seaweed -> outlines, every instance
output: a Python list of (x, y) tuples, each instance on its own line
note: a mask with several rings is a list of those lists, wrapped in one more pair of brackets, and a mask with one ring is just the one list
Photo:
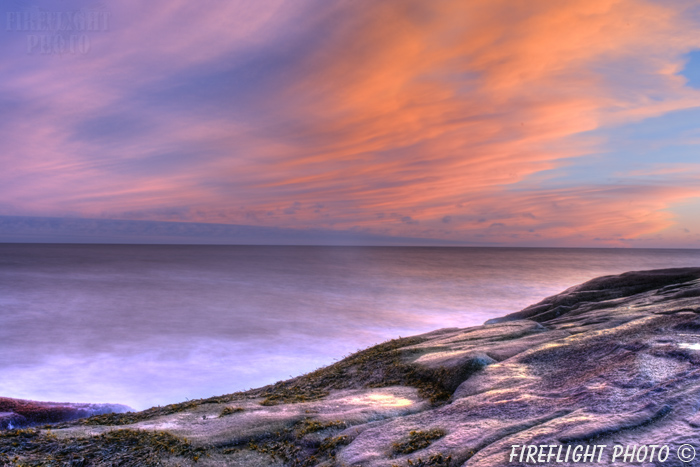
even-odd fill
[(155, 432), (124, 429), (109, 431), (96, 436), (82, 437), (59, 438), (50, 432), (43, 432), (33, 429), (0, 432), (0, 461), (7, 465), (27, 466), (62, 465), (108, 467), (106, 466), (135, 466), (148, 467), (162, 465), (162, 459), (169, 457), (180, 457), (195, 461), (206, 455), (205, 448), (193, 447), (186, 439), (182, 439), (166, 432)]
[[(407, 467), (450, 467), (452, 464), (452, 456), (445, 456), (440, 453), (436, 453), (438, 454), (431, 455), (428, 459), (424, 460), (420, 457), (413, 460), (408, 459), (404, 465)], [(402, 467), (398, 464), (392, 464), (392, 467)]]
[(449, 376), (445, 369), (435, 370), (423, 368), (404, 362), (404, 348), (424, 342), (425, 338), (413, 337), (394, 339), (355, 353), (338, 362), (305, 375), (259, 389), (260, 396), (265, 398), (261, 405), (275, 405), (285, 403), (296, 403), (317, 400), (328, 395), (330, 390), (362, 388), (377, 388), (398, 385), (412, 386), (418, 389), (420, 396), (436, 404), (447, 401), (453, 392), (447, 383)]
[(305, 419), (282, 431), (277, 432), (266, 438), (253, 442), (249, 442), (246, 448), (270, 456), (274, 459), (282, 460), (285, 464), (294, 467), (309, 467), (316, 466), (326, 461), (334, 461), (337, 448), (350, 443), (351, 439), (347, 435), (333, 436), (326, 436), (320, 440), (316, 437), (311, 437), (307, 435), (327, 430), (331, 432), (340, 430), (348, 426), (342, 421), (320, 422), (316, 420)]
[(443, 437), (447, 434), (444, 430), (436, 428), (426, 431), (410, 431), (408, 438), (400, 442), (393, 443), (392, 448), (394, 454), (408, 454), (425, 448), (431, 445), (436, 440)]
[(245, 409), (241, 407), (236, 407), (226, 406), (221, 412), (219, 416), (219, 418), (234, 414), (244, 412)]

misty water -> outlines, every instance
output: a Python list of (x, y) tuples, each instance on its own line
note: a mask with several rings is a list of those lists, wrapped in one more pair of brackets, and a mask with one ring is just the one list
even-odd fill
[(352, 247), (54, 245), (20, 245), (0, 244), (0, 396), (38, 400), (124, 403), (137, 409), (228, 393), (271, 383), (317, 369), (357, 350), (399, 336), (408, 336), (440, 328), (476, 326), (488, 319), (510, 313), (593, 277), (636, 270), (700, 265), (700, 250)]

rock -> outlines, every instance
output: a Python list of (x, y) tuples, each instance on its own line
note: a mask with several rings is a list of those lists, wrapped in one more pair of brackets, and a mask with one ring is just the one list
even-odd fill
[[(606, 445), (608, 451), (599, 451), (603, 464), (611, 463), (613, 446), (667, 445), (670, 455), (663, 465), (683, 466), (676, 453), (683, 443), (696, 443), (700, 436), (700, 268), (633, 272), (598, 278), (567, 290), (523, 310), (477, 327), (444, 329), (375, 346), (316, 372), (253, 391), (147, 410), (136, 414), (108, 415), (61, 425), (52, 430), (67, 446), (80, 446), (100, 433), (129, 429), (148, 433), (166, 431), (192, 444), (181, 452), (204, 452), (208, 457), (180, 455), (176, 461), (182, 465), (215, 466), (219, 465), (261, 466), (278, 465), (361, 466), (532, 466), (517, 456), (511, 461), (512, 446), (549, 445), (567, 447)], [(0, 450), (32, 462), (43, 452), (40, 446), (25, 450), (0, 446)], [(579, 465), (570, 458), (562, 466)]]
[(27, 425), (27, 419), (24, 417), (13, 412), (0, 412), (0, 429), (10, 429), (10, 430), (23, 427)]
[(115, 412), (119, 413), (131, 410), (128, 406), (117, 404), (87, 404), (65, 403), (43, 402), (15, 399), (0, 397), (0, 428), (5, 429), (22, 428), (42, 424), (61, 422), (103, 414)]
[(693, 288), (685, 290), (682, 285), (697, 279), (700, 275), (700, 268), (678, 268), (647, 271), (633, 271), (618, 275), (600, 277), (573, 287), (559, 294), (545, 299), (518, 312), (488, 321), (487, 324), (518, 319), (529, 319), (534, 321), (541, 322), (569, 313), (584, 313), (591, 307), (600, 309), (606, 306), (615, 307), (619, 305), (618, 300), (630, 299), (642, 293), (655, 290), (671, 299), (678, 298), (685, 298), (677, 294), (690, 294), (687, 298), (700, 296), (700, 290)]

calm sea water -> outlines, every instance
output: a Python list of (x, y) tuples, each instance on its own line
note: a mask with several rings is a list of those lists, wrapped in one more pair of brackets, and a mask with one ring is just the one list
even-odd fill
[(595, 276), (635, 270), (700, 265), (700, 250), (523, 249), (513, 248), (421, 248), (68, 245), (16, 245), (0, 244), (0, 396), (40, 400), (123, 403), (138, 409), (256, 387), (310, 371), (357, 350), (391, 338), (426, 332), (437, 328), (476, 326), (488, 319), (510, 313)]

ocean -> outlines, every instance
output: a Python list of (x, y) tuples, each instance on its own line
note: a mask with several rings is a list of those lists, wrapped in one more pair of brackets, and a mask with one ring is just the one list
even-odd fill
[(0, 244), (0, 396), (47, 401), (123, 403), (137, 409), (234, 392), (297, 376), (333, 362), (357, 350), (396, 337), (413, 335), (440, 328), (476, 326), (489, 319), (519, 310), (550, 295), (597, 276), (635, 270), (692, 266), (700, 266), (700, 250), (376, 247), (102, 245)]

